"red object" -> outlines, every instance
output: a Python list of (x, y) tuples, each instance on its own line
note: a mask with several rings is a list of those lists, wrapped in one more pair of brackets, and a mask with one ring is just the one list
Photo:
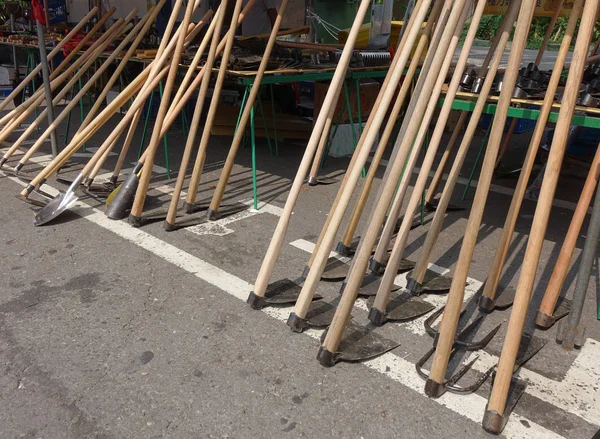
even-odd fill
[(33, 19), (37, 21), (44, 25), (46, 24), (45, 12), (40, 0), (32, 0), (31, 3)]

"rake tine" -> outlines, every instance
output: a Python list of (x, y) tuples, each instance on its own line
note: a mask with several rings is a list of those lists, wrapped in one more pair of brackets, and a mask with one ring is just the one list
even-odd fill
[[(474, 383), (470, 386), (466, 387), (461, 387), (454, 385), (447, 385), (446, 387), (449, 392), (457, 394), (468, 394), (474, 392), (481, 387), (486, 380), (487, 380), (494, 370), (496, 366), (492, 366)], [(469, 364), (472, 366), (477, 358)]]
[(446, 383), (446, 388), (450, 390), (450, 387), (455, 386), (458, 381), (469, 371), (477, 360), (478, 360), (479, 356), (475, 356), (473, 359), (461, 367), (462, 368), (452, 376)]

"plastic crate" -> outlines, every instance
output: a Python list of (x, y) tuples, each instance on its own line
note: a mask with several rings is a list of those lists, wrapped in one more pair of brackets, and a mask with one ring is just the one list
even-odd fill
[(0, 96), (1, 98), (5, 98), (9, 96), (12, 93), (13, 89), (12, 85), (0, 85)]
[[(533, 130), (537, 122), (536, 120), (524, 119), (519, 119), (515, 127), (514, 134), (520, 134), (528, 132)], [(490, 114), (482, 114), (481, 119), (480, 117), (479, 127), (484, 130), (487, 130), (490, 126), (493, 120), (494, 115)], [(512, 117), (508, 117), (504, 128), (504, 132), (507, 132), (512, 122)], [(538, 107), (532, 106), (528, 106), (525, 108), (532, 108), (534, 109)]]

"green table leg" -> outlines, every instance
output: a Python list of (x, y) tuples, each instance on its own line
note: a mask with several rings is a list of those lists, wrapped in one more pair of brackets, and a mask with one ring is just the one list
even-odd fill
[[(80, 120), (82, 124), (84, 120), (84, 107), (83, 98), (82, 96), (79, 100)], [(78, 88), (80, 92), (83, 87), (81, 78), (79, 78), (78, 81)], [(84, 143), (82, 147), (82, 151), (86, 153), (86, 144)]]
[(258, 209), (257, 183), (256, 162), (256, 155), (255, 132), (255, 111), (253, 106), (250, 112), (250, 130), (252, 153), (252, 171), (253, 189), (254, 205), (254, 209)]
[[(33, 53), (30, 52), (28, 56), (29, 57), (31, 58), (31, 68), (33, 71), (33, 69), (35, 65), (35, 59)], [(32, 95), (35, 94), (36, 90), (35, 79), (31, 82), (32, 86)], [(38, 108), (36, 107), (34, 111), (35, 119), (37, 119), (39, 114), (38, 113)], [(40, 129), (39, 124), (36, 128), (36, 130), (38, 134), (40, 133)]]
[(144, 148), (148, 125), (150, 113), (152, 107), (155, 91), (153, 91), (150, 95), (150, 97), (146, 112), (145, 120), (139, 149), (138, 154), (138, 160), (141, 156)]
[[(69, 112), (67, 118), (66, 128), (65, 135), (65, 146), (67, 146), (69, 141), (70, 128), (71, 118), (71, 112)], [(74, 92), (75, 85), (73, 85), (71, 89), (69, 102), (70, 101), (71, 101), (75, 95)]]
[(261, 96), (259, 91), (258, 99), (257, 100), (260, 113), (263, 120), (263, 124), (265, 131), (267, 141), (269, 150), (271, 155), (273, 155), (273, 150), (272, 150), (270, 138), (269, 131), (265, 115), (263, 109)]
[(241, 119), (243, 113), (247, 98), (249, 94), (251, 86), (246, 86), (242, 101), (235, 128), (234, 132), (234, 136), (236, 135)]
[(278, 144), (277, 130), (276, 123), (275, 100), (274, 99), (273, 84), (268, 85), (270, 89), (271, 105), (272, 109), (273, 125), (274, 136), (275, 148), (275, 156), (279, 157)]
[(332, 135), (328, 140), (326, 146), (320, 165), (320, 166), (319, 170), (325, 163), (329, 153), (331, 147), (331, 143), (332, 141), (335, 137), (337, 133), (338, 128), (341, 123), (342, 118), (344, 113), (344, 111), (342, 111), (338, 117), (338, 118), (335, 124)]
[(462, 197), (463, 202), (465, 200), (469, 190), (477, 168), (479, 162), (487, 144), (488, 139), (491, 131), (491, 124), (487, 130), (478, 153), (476, 160), (471, 170), (467, 185), (464, 190)]
[[(360, 85), (359, 80), (357, 77), (355, 80), (355, 84), (357, 100), (357, 110), (358, 128), (359, 136), (362, 136), (362, 117), (361, 110), (360, 89)], [(366, 166), (362, 168), (361, 177), (365, 179), (367, 172), (367, 168)]]
[[(166, 133), (163, 137), (164, 150), (165, 158), (165, 165), (167, 172), (167, 179), (171, 179), (170, 167), (169, 162), (169, 157), (168, 144), (167, 135)], [(163, 81), (159, 82), (159, 91), (161, 100), (162, 102), (163, 92)]]

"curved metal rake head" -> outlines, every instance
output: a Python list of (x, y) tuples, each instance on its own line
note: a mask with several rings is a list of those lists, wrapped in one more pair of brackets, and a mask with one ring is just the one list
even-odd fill
[[(483, 320), (484, 316), (480, 315), (463, 330), (455, 340), (454, 346), (457, 347), (472, 351), (484, 348), (495, 335), (501, 327), (501, 324), (498, 325), (479, 341), (465, 341), (463, 335), (469, 333), (477, 327)], [(439, 336), (438, 330), (433, 328), (433, 325), (438, 318), (443, 314), (445, 307), (441, 307), (429, 317), (424, 321), (425, 330), (430, 336), (434, 338), (434, 345), (437, 344), (437, 340)], [(464, 316), (466, 310), (462, 310), (459, 320)]]
[[(495, 366), (492, 367), (478, 377), (476, 381), (470, 385), (466, 386), (459, 386), (457, 381), (461, 380), (472, 367), (478, 358), (477, 356), (463, 366), (453, 375), (447, 380), (441, 384), (429, 379), (429, 374), (422, 369), (426, 363), (433, 355), (436, 349), (436, 344), (434, 341), (434, 346), (415, 364), (416, 370), (420, 377), (426, 380), (426, 394), (433, 397), (438, 397), (442, 395), (447, 391), (460, 394), (466, 394), (475, 392), (487, 379), (493, 371)], [(483, 320), (483, 316), (480, 316), (462, 330), (458, 336), (451, 354), (451, 358), (460, 350), (469, 350), (459, 344), (468, 344), (465, 340), (479, 325)], [(484, 340), (486, 345), (495, 334), (500, 327), (496, 327)], [(435, 313), (431, 316), (436, 317), (440, 315), (443, 308)], [(431, 317), (427, 320), (436, 321)]]

